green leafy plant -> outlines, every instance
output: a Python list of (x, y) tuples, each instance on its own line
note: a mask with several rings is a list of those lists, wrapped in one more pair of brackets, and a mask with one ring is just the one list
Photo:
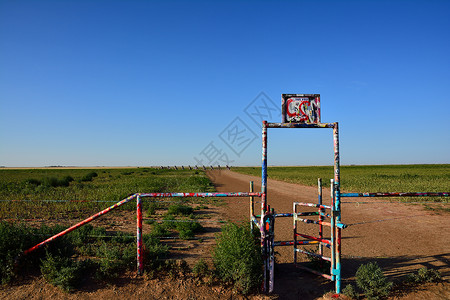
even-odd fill
[(210, 274), (210, 271), (208, 265), (205, 261), (204, 259), (200, 259), (194, 266), (192, 270), (194, 276), (199, 277), (204, 277)]
[(439, 282), (441, 279), (441, 275), (438, 270), (432, 269), (428, 269), (427, 267), (423, 267), (423, 268), (418, 269), (417, 273), (412, 274), (407, 278), (407, 282), (418, 284), (428, 282)]
[(122, 271), (130, 269), (134, 267), (136, 259), (136, 252), (135, 248), (133, 244), (129, 244), (128, 246), (124, 247), (121, 245), (113, 245), (103, 242), (98, 248), (96, 256), (101, 258), (98, 263), (97, 277), (101, 279), (115, 278), (119, 276)]
[(168, 214), (173, 215), (189, 215), (193, 213), (193, 208), (189, 206), (180, 204), (174, 204), (168, 207)]
[(217, 240), (217, 244), (214, 250), (213, 257), (215, 267), (219, 278), (226, 282), (232, 283), (236, 289), (245, 294), (256, 288), (260, 285), (262, 277), (262, 260), (260, 246), (258, 241), (252, 233), (249, 226), (246, 224), (239, 225), (231, 223), (222, 228), (222, 231)]
[(179, 233), (179, 237), (182, 239), (189, 239), (194, 237), (196, 233), (204, 231), (204, 230), (203, 226), (199, 223), (195, 221), (179, 221), (181, 222), (176, 222), (176, 229)]
[(86, 269), (90, 262), (84, 261), (75, 261), (67, 257), (54, 256), (51, 254), (47, 254), (46, 258), (41, 261), (41, 271), (45, 279), (52, 284), (59, 287), (68, 292), (73, 291), (80, 283), (82, 276), (82, 272)]
[(87, 182), (88, 181), (92, 181), (94, 177), (96, 177), (99, 175), (95, 172), (89, 172), (88, 174), (84, 175), (81, 179), (81, 181)]
[(359, 299), (359, 295), (356, 290), (354, 286), (351, 284), (347, 284), (343, 290), (342, 289), (342, 294), (343, 294), (349, 298), (352, 299)]
[(159, 259), (165, 258), (168, 254), (169, 250), (168, 246), (161, 243), (159, 239), (154, 236), (147, 234), (143, 235), (144, 253), (146, 260), (151, 263), (150, 264), (154, 263)]
[(365, 295), (369, 300), (373, 299), (373, 300), (382, 298), (388, 296), (392, 288), (393, 283), (388, 281), (387, 280), (378, 264), (376, 262), (372, 262), (367, 264), (362, 264), (358, 269), (356, 273), (356, 278), (357, 286), (363, 290)]

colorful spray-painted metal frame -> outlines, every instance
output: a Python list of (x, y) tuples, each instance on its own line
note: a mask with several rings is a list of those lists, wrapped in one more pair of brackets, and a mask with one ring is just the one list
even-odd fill
[(282, 123), (299, 123), (316, 124), (320, 123), (321, 118), (320, 109), (320, 94), (282, 94)]
[[(329, 275), (310, 269), (302, 268), (311, 272), (328, 278), (336, 283), (336, 293), (340, 293), (341, 289), (341, 230), (346, 227), (341, 221), (340, 184), (340, 166), (339, 143), (339, 127), (337, 122), (333, 123), (320, 123), (320, 106), (319, 104), (317, 114), (317, 123), (307, 122), (302, 123), (298, 122), (286, 122), (286, 104), (284, 100), (294, 96), (310, 96), (313, 98), (317, 96), (318, 104), (320, 103), (320, 95), (312, 95), (283, 94), (283, 123), (270, 123), (263, 120), (262, 133), (262, 149), (261, 212), (259, 228), (261, 233), (261, 245), (264, 261), (264, 273), (263, 290), (267, 292), (272, 292), (274, 284), (273, 275), (273, 249), (266, 249), (270, 245), (273, 247), (277, 246), (294, 245), (294, 256), (299, 250), (295, 247), (300, 244), (308, 244), (319, 243), (319, 252), (318, 257), (329, 260), (324, 258), (322, 245), (331, 248), (331, 267)], [(291, 214), (275, 214), (267, 203), (267, 157), (268, 139), (267, 128), (328, 128), (333, 129), (334, 155), (334, 179), (332, 179), (332, 187), (331, 191), (332, 205), (328, 206), (322, 204), (321, 180), (319, 183), (319, 204), (307, 203), (294, 203), (294, 212)], [(264, 221), (267, 215), (273, 215), (273, 223), (276, 217), (287, 217), (293, 216), (294, 220), (294, 241), (290, 242), (273, 242), (274, 233), (266, 233), (266, 227)], [(319, 237), (314, 237), (295, 232), (296, 221), (320, 225)], [(297, 213), (295, 210), (296, 205), (318, 207), (319, 221), (300, 218), (298, 217), (308, 215), (303, 213)], [(331, 238), (328, 244), (323, 237), (323, 226), (331, 226)], [(254, 209), (251, 209), (251, 222), (258, 220), (252, 213)], [(332, 222), (324, 222), (324, 217), (329, 217)], [(308, 239), (303, 241), (297, 241), (298, 236)], [(332, 214), (326, 214), (324, 209), (330, 209)], [(274, 228), (273, 225), (268, 228)], [(272, 239), (270, 242), (266, 239)], [(310, 252), (304, 254), (310, 255)]]

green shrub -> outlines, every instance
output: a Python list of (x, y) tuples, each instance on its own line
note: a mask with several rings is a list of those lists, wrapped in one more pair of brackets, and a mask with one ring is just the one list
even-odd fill
[(254, 236), (247, 224), (238, 225), (231, 223), (222, 228), (221, 233), (217, 240), (217, 244), (213, 254), (214, 264), (218, 275), (223, 281), (233, 283), (235, 288), (245, 294), (249, 293), (253, 289), (257, 288), (261, 284), (262, 276), (262, 264), (263, 264), (259, 242)]
[(175, 229), (176, 227), (175, 217), (172, 215), (168, 214), (169, 215), (165, 215), (163, 218), (164, 223), (163, 224), (164, 228), (169, 229)]
[(159, 259), (166, 257), (169, 251), (169, 247), (167, 245), (163, 245), (158, 238), (148, 234), (144, 234), (142, 238), (143, 238), (144, 250), (144, 254), (147, 260), (151, 263), (152, 263)]
[(14, 276), (14, 269), (15, 259), (26, 247), (25, 243), (26, 243), (30, 230), (23, 225), (15, 225), (2, 221), (0, 224), (0, 280), (2, 284), (12, 281), (11, 280)]
[(204, 230), (203, 226), (199, 223), (194, 221), (183, 221), (179, 222), (176, 222), (176, 229), (179, 233), (179, 237), (182, 239), (189, 239), (194, 237), (196, 233), (204, 231)]
[(379, 299), (388, 296), (392, 288), (393, 284), (392, 282), (388, 282), (381, 269), (376, 262), (372, 262), (367, 264), (362, 264), (358, 269), (356, 273), (356, 278), (357, 286), (364, 291), (365, 295), (368, 299)]
[(342, 289), (342, 294), (343, 294), (349, 298), (352, 299), (357, 299), (359, 298), (359, 294), (357, 292), (355, 288), (352, 284), (347, 284), (343, 290)]
[(200, 259), (194, 266), (192, 270), (195, 277), (203, 277), (209, 275), (209, 268), (206, 262), (202, 259)]
[(88, 174), (84, 175), (81, 179), (81, 181), (86, 181), (84, 182), (91, 181), (92, 181), (94, 177), (96, 177), (99, 175), (95, 172), (89, 172)]
[(101, 279), (114, 278), (118, 277), (122, 271), (126, 270), (131, 269), (135, 266), (136, 260), (136, 251), (135, 244), (130, 243), (128, 246), (124, 247), (121, 245), (111, 245), (111, 243), (104, 242), (98, 247), (97, 251), (96, 256), (100, 258), (98, 264), (97, 277)]
[(409, 276), (407, 280), (409, 282), (418, 284), (428, 282), (439, 282), (441, 279), (441, 275), (438, 270), (433, 269), (429, 269), (426, 267), (422, 267), (424, 268), (420, 268), (417, 272), (417, 274), (414, 273)]
[(180, 204), (174, 204), (168, 207), (168, 214), (173, 215), (189, 215), (193, 213), (193, 209), (192, 207)]
[(147, 216), (149, 216), (149, 217), (155, 214), (157, 209), (159, 208), (159, 205), (157, 203), (153, 202), (151, 202), (148, 206), (147, 212)]
[(26, 182), (24, 183), (34, 185), (36, 186), (41, 185), (41, 181), (36, 179), (28, 179), (24, 181)]
[[(162, 225), (158, 223), (154, 223), (152, 226), (152, 230), (150, 234), (151, 236), (156, 237), (163, 237), (168, 235), (169, 233), (165, 226)], [(173, 223), (172, 221), (171, 223)]]
[[(74, 179), (70, 176), (66, 176), (62, 179), (59, 179), (55, 177), (47, 177), (43, 178), (41, 182), (37, 185), (41, 185), (45, 187), (68, 187), (73, 180)], [(34, 181), (30, 180), (28, 180), (29, 183), (34, 182), (33, 184), (35, 184), (39, 182), (38, 180)]]
[(68, 292), (74, 290), (80, 283), (82, 276), (84, 270), (86, 269), (89, 262), (85, 261), (75, 261), (69, 258), (65, 257), (54, 256), (49, 253), (46, 258), (41, 261), (41, 271), (45, 279), (52, 284), (59, 287)]

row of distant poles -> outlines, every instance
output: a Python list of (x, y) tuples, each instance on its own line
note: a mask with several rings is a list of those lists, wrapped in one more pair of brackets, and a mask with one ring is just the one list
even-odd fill
[(217, 165), (216, 167), (211, 165), (212, 166), (207, 166), (201, 165), (203, 166), (196, 166), (198, 165), (192, 166), (188, 165), (187, 167), (185, 166), (161, 166), (158, 168), (162, 169), (166, 169), (183, 170), (187, 169), (192, 170), (197, 170), (201, 169), (205, 170), (209, 169), (213, 170), (216, 169), (220, 170), (222, 169), (226, 169), (230, 170), (231, 168), (231, 166), (225, 165), (227, 166), (223, 166)]

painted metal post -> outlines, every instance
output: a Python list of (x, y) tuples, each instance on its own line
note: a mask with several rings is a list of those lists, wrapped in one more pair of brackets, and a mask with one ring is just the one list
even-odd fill
[(142, 276), (143, 272), (143, 254), (142, 249), (143, 251), (142, 232), (142, 200), (140, 196), (138, 194), (137, 199), (137, 250), (137, 274)]
[(267, 283), (269, 277), (267, 273), (268, 273), (269, 269), (269, 257), (267, 256), (266, 241), (266, 234), (264, 221), (267, 210), (266, 202), (267, 200), (267, 125), (267, 121), (263, 121), (262, 130), (262, 171), (261, 194), (262, 192), (261, 201), (261, 212), (260, 223), (261, 241), (261, 245), (263, 256), (264, 263), (263, 266), (263, 292), (268, 292), (268, 288)]
[[(322, 179), (320, 178), (318, 178), (318, 204), (321, 205), (322, 205)], [(324, 218), (323, 214), (325, 214), (325, 209), (321, 207), (319, 207), (319, 222), (324, 222)], [(323, 237), (323, 227), (322, 223), (319, 226), (319, 238), (322, 239)], [(323, 244), (319, 243), (319, 255), (323, 255)], [(323, 263), (323, 259), (319, 262), (322, 264)]]
[(296, 221), (297, 213), (297, 207), (296, 202), (293, 202), (293, 240), (294, 252), (293, 250), (294, 260), (294, 267), (297, 263), (297, 225)]
[[(338, 122), (335, 122), (333, 129), (334, 151), (334, 199), (333, 210), (335, 210), (336, 222), (341, 223), (341, 216), (340, 193), (340, 165), (339, 142), (339, 129)], [(337, 235), (336, 258), (336, 293), (339, 294), (341, 290), (341, 228), (335, 228)]]
[(334, 201), (335, 201), (334, 196), (335, 195), (334, 190), (334, 179), (330, 179), (331, 185), (330, 184), (331, 193), (331, 244), (331, 266), (330, 270), (332, 281), (334, 281), (336, 277), (335, 275), (336, 265), (336, 237), (335, 226), (336, 222), (335, 218)]
[[(250, 196), (250, 227), (253, 232), (254, 226), (254, 221), (253, 223), (254, 213), (254, 197), (252, 196)], [(254, 192), (253, 191), (254, 186), (253, 185), (253, 181), (250, 181), (250, 193)]]

